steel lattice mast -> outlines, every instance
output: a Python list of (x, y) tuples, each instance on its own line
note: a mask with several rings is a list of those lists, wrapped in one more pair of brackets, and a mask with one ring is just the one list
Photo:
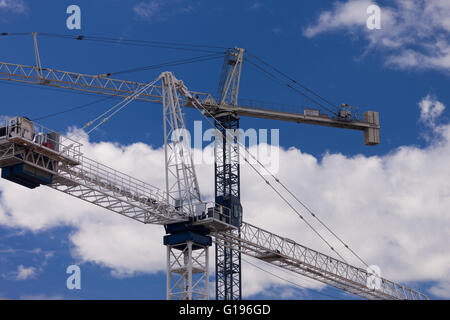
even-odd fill
[[(239, 238), (242, 219), (242, 207), (240, 199), (240, 184), (239, 141), (239, 116), (232, 109), (237, 106), (238, 97), (244, 50), (239, 47), (233, 50), (229, 50), (224, 62), (219, 88), (219, 106), (227, 106), (230, 110), (226, 112), (220, 111), (211, 114), (215, 120), (215, 127), (217, 134), (215, 141), (215, 202), (230, 208), (230, 223), (237, 228), (231, 232)], [(231, 246), (226, 237), (216, 240), (216, 300), (240, 300), (242, 296), (242, 268), (241, 253), (238, 247)]]

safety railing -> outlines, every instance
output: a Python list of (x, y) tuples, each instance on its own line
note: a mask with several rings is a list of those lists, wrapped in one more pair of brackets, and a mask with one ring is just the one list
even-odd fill
[(77, 179), (82, 179), (101, 188), (106, 189), (114, 193), (122, 195), (142, 203), (154, 204), (159, 203), (167, 203), (167, 193), (154, 186), (109, 167), (89, 158), (82, 156), (80, 159), (80, 164), (70, 169), (71, 175), (76, 176)]
[(24, 117), (16, 117), (9, 119), (2, 119), (0, 122), (0, 139), (8, 140), (15, 138), (20, 138), (25, 140), (29, 143), (45, 148), (55, 153), (60, 156), (69, 158), (77, 162), (79, 161), (82, 155), (81, 150), (82, 144), (55, 131), (47, 128)]

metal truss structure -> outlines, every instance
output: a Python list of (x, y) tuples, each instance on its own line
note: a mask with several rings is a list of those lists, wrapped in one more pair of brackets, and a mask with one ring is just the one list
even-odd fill
[[(7, 131), (5, 136), (0, 137), (0, 162), (1, 166), (24, 163), (54, 176), (53, 181), (50, 187), (109, 210), (144, 223), (164, 224), (187, 220), (167, 200), (166, 193), (151, 185), (83, 156), (80, 150), (81, 145), (77, 142), (58, 134), (59, 150), (53, 150), (19, 135), (12, 135)], [(44, 131), (44, 127), (34, 123), (35, 130)]]
[[(221, 300), (240, 300), (242, 297), (242, 285), (241, 252), (239, 242), (238, 241), (236, 246), (234, 240), (239, 239), (241, 231), (232, 229), (225, 233), (221, 232), (221, 237), (215, 237), (216, 253), (216, 299)], [(232, 238), (228, 235), (233, 235)]]
[[(230, 208), (230, 221), (238, 230), (229, 231), (239, 235), (239, 230), (242, 219), (242, 208), (240, 200), (239, 123), (239, 117), (232, 110), (237, 105), (244, 50), (239, 47), (233, 50), (229, 50), (224, 62), (219, 88), (220, 97), (219, 105), (229, 105), (231, 110), (227, 112), (214, 113), (215, 127), (217, 135), (215, 139), (215, 202)], [(241, 252), (228, 245), (227, 239), (216, 241), (216, 300), (240, 300), (242, 296), (242, 269)]]
[(244, 56), (245, 49), (240, 48), (236, 48), (227, 50), (227, 54), (223, 65), (221, 77), (219, 85), (219, 94), (220, 96), (219, 105), (223, 105), (226, 104), (234, 106), (238, 106), (238, 98), (240, 83), (240, 78)]
[[(98, 94), (116, 96), (122, 98), (126, 98), (131, 94), (139, 91), (145, 88), (146, 84), (142, 83), (108, 78), (103, 75), (89, 75), (46, 68), (41, 68), (34, 66), (19, 65), (10, 63), (0, 62), (0, 79), (20, 82), (37, 84), (54, 87)], [(150, 87), (141, 94), (136, 100), (160, 103), (162, 98), (162, 90), (161, 86), (156, 85)]]
[(239, 118), (232, 114), (228, 114), (220, 117), (216, 117), (215, 126), (216, 131), (215, 146), (215, 197), (225, 197), (230, 195), (240, 199), (240, 170), (239, 157), (240, 153), (239, 136)]
[(161, 75), (163, 86), (163, 106), (164, 128), (164, 137), (166, 180), (166, 190), (168, 199), (174, 202), (176, 207), (182, 215), (194, 216), (196, 212), (196, 206), (202, 203), (201, 196), (196, 175), (189, 143), (191, 140), (185, 126), (183, 114), (181, 109), (179, 96), (182, 95), (178, 92), (183, 89), (183, 83), (175, 78), (172, 73), (166, 72)]
[[(219, 133), (215, 140), (215, 202), (231, 208), (230, 217), (232, 224), (239, 228), (242, 220), (242, 212), (240, 202), (240, 179), (239, 146), (238, 142), (239, 136), (239, 118), (232, 114), (229, 114), (216, 118), (215, 127), (218, 133)], [(227, 239), (223, 241), (216, 241), (215, 245), (216, 255), (216, 299), (221, 300), (240, 300), (242, 297), (241, 278), (242, 280), (241, 259), (241, 253), (227, 245)], [(239, 206), (239, 212), (235, 212), (233, 206)]]
[[(148, 84), (131, 81), (110, 78), (106, 75), (90, 75), (46, 68), (42, 68), (4, 62), (0, 62), (0, 80), (4, 80), (64, 89), (124, 98), (145, 88)], [(363, 131), (367, 133), (374, 130), (379, 134), (380, 125), (376, 117), (370, 121), (343, 121), (331, 117), (311, 116), (304, 113), (300, 106), (298, 110), (286, 111), (278, 110), (278, 105), (268, 105), (256, 107), (251, 104), (231, 105), (217, 103), (210, 94), (193, 91), (189, 91), (192, 96), (197, 97), (208, 112), (215, 114), (223, 112), (232, 112), (236, 115), (255, 118), (268, 119), (348, 129)], [(161, 85), (153, 85), (144, 90), (135, 100), (162, 103), (163, 97)], [(184, 103), (186, 107), (193, 107), (188, 100), (180, 96), (180, 101)], [(379, 140), (371, 141), (365, 144), (377, 144)]]
[(83, 200), (141, 222), (164, 225), (178, 221), (185, 221), (186, 219), (167, 199), (166, 193), (155, 187), (85, 157), (82, 157), (82, 161), (76, 166), (71, 166), (64, 163), (59, 165), (55, 181), (50, 187)]
[(381, 284), (380, 288), (372, 289), (368, 287), (368, 279), (372, 276), (366, 270), (358, 268), (329, 256), (308, 248), (297, 243), (292, 240), (285, 238), (244, 222), (241, 227), (241, 231), (240, 236), (231, 232), (222, 232), (213, 234), (217, 241), (226, 241), (234, 250), (238, 250), (244, 254), (307, 277), (367, 299), (389, 299), (412, 300), (427, 300), (427, 296), (421, 293), (383, 278), (381, 278)]
[(167, 300), (209, 300), (209, 246), (201, 246), (192, 241), (188, 241), (185, 243), (167, 246)]

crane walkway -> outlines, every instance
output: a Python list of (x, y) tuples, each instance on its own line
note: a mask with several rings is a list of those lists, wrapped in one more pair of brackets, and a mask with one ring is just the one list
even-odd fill
[(379, 288), (371, 289), (368, 285), (368, 280), (371, 276), (367, 271), (303, 246), (290, 239), (285, 238), (247, 223), (243, 222), (241, 227), (240, 234), (230, 231), (217, 232), (212, 235), (229, 247), (242, 253), (284, 269), (316, 280), (320, 282), (346, 291), (367, 299), (420, 300), (428, 300), (427, 296), (421, 293), (381, 277)]

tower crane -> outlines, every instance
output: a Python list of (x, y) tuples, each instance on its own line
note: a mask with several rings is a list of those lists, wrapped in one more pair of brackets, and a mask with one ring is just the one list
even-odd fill
[[(240, 179), (239, 146), (236, 135), (229, 140), (229, 131), (238, 129), (240, 116), (279, 120), (363, 131), (365, 145), (379, 144), (379, 121), (377, 112), (367, 110), (361, 122), (345, 109), (335, 117), (324, 116), (312, 110), (301, 112), (287, 112), (237, 104), (244, 50), (240, 48), (229, 49), (225, 60), (219, 89), (220, 95), (217, 101), (208, 93), (191, 91), (170, 72), (163, 72), (156, 80), (149, 84), (111, 78), (107, 76), (90, 75), (44, 68), (38, 63), (34, 66), (0, 62), (0, 79), (23, 83), (85, 92), (162, 104), (164, 117), (164, 140), (166, 187), (164, 191), (147, 183), (106, 166), (83, 155), (81, 143), (22, 117), (11, 119), (0, 127), (0, 164), (3, 178), (30, 188), (44, 185), (142, 223), (163, 225), (166, 232), (163, 241), (167, 248), (167, 299), (209, 299), (209, 248), (214, 240), (216, 247), (216, 299), (241, 299), (241, 253), (367, 299), (429, 299), (426, 295), (381, 277), (377, 288), (368, 287), (369, 272), (364, 269), (306, 247), (296, 242), (243, 221), (240, 199)], [(214, 120), (215, 127), (220, 134), (215, 143), (215, 201), (209, 204), (202, 200), (190, 149), (182, 135), (185, 128), (182, 107), (195, 108)], [(36, 49), (36, 34), (33, 34)]]

